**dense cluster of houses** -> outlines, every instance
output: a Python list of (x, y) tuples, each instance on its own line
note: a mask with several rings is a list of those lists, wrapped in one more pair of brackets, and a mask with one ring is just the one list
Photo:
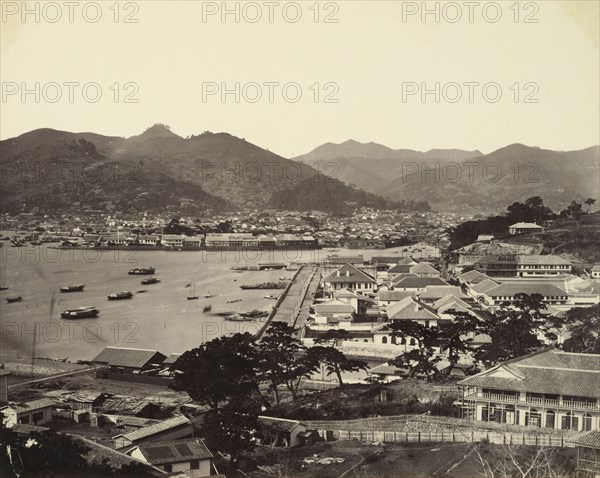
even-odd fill
[[(418, 347), (417, 339), (396, 337), (389, 325), (397, 321), (412, 321), (427, 327), (441, 327), (452, 322), (455, 313), (466, 313), (483, 321), (502, 306), (514, 306), (520, 293), (541, 295), (546, 307), (543, 313), (549, 315), (560, 315), (574, 307), (585, 307), (600, 303), (600, 279), (590, 273), (583, 277), (572, 274), (572, 265), (561, 257), (528, 255), (515, 262), (523, 267), (541, 265), (531, 274), (517, 274), (515, 269), (504, 269), (491, 276), (475, 269), (443, 278), (437, 264), (424, 261), (419, 262), (407, 255), (400, 257), (374, 257), (369, 261), (361, 261), (362, 257), (336, 257), (323, 265), (322, 298), (315, 299), (308, 322), (309, 331), (305, 337), (305, 345), (312, 345), (316, 336), (328, 330), (344, 329), (351, 336), (339, 344), (348, 353), (372, 358), (389, 359)], [(371, 370), (371, 374), (387, 381), (397, 379), (403, 371), (384, 365)], [(444, 346), (441, 342), (434, 350), (441, 359), (437, 366), (441, 371), (449, 366)], [(454, 375), (462, 375), (472, 362), (470, 356), (465, 358), (454, 370), (446, 370)], [(471, 334), (473, 346), (489, 341), (489, 337)], [(487, 262), (491, 263), (497, 258), (489, 257)]]

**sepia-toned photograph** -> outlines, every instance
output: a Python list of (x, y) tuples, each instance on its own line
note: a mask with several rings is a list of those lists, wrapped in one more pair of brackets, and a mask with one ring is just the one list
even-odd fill
[(600, 478), (600, 0), (295, 0), (253, 1), (151, 0), (0, 0), (0, 478)]

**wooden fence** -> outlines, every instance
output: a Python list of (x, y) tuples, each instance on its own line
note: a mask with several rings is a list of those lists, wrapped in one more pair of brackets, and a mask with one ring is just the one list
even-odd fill
[(168, 377), (154, 376), (136, 374), (122, 373), (106, 371), (96, 371), (96, 378), (120, 381), (149, 384), (165, 386), (169, 386), (169, 384), (173, 383), (173, 378)]
[(322, 438), (328, 441), (339, 440), (355, 440), (369, 442), (396, 443), (458, 443), (479, 442), (486, 440), (493, 444), (508, 445), (528, 445), (552, 447), (575, 447), (574, 443), (568, 441), (562, 436), (543, 435), (480, 431), (464, 432), (466, 431), (424, 432), (374, 431), (370, 430), (335, 430), (319, 429), (319, 433)]

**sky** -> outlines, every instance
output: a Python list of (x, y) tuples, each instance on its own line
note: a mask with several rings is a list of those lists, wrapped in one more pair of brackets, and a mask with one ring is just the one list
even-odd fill
[(435, 148), (456, 148), (489, 152), (515, 142), (555, 150), (578, 150), (600, 143), (600, 108), (599, 1), (533, 2), (420, 2), (383, 1), (215, 2), (187, 1), (86, 2), (40, 2), (2, 1), (0, 72), (2, 83), (0, 139), (7, 139), (41, 127), (78, 132), (91, 131), (101, 134), (126, 137), (139, 134), (154, 123), (165, 123), (181, 137), (208, 131), (230, 133), (286, 157), (303, 154), (326, 142), (340, 143), (349, 139), (423, 151)]

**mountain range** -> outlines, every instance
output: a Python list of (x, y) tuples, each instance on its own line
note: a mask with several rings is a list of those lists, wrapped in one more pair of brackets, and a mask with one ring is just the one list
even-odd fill
[(503, 210), (507, 204), (534, 196), (541, 196), (547, 205), (556, 209), (562, 208), (574, 200), (582, 201), (589, 197), (598, 198), (600, 191), (600, 146), (595, 146), (577, 151), (554, 151), (514, 143), (489, 154), (455, 149), (434, 149), (424, 152), (405, 149), (392, 149), (377, 143), (361, 143), (351, 140), (340, 144), (326, 143), (305, 154), (293, 159), (330, 174), (346, 183), (387, 198), (411, 198), (415, 200), (427, 200), (435, 210), (471, 209), (481, 211), (492, 211)]
[(327, 143), (302, 156), (287, 159), (230, 134), (206, 132), (184, 138), (172, 132), (168, 126), (156, 124), (139, 135), (127, 138), (90, 133), (75, 133), (50, 129), (39, 129), (0, 142), (1, 206), (4, 212), (37, 206), (47, 210), (75, 207), (102, 209), (190, 212), (237, 210), (245, 208), (264, 208), (298, 210), (322, 210), (346, 214), (357, 207), (392, 208), (409, 211), (442, 210), (472, 210), (481, 212), (503, 210), (507, 204), (533, 196), (541, 196), (549, 207), (560, 208), (575, 200), (599, 197), (600, 147), (596, 146), (579, 151), (561, 152), (514, 144), (488, 154), (454, 149), (434, 149), (424, 152), (405, 149), (392, 149), (378, 143), (361, 143), (351, 140), (339, 144)]
[[(0, 142), (0, 165), (2, 176), (0, 199), (3, 211), (15, 211), (21, 208), (38, 207), (48, 210), (73, 207), (126, 210), (169, 210), (194, 213), (209, 211), (239, 210), (245, 207), (308, 210), (317, 209), (340, 213), (349, 212), (357, 206), (415, 208), (414, 204), (387, 200), (373, 194), (349, 186), (300, 162), (289, 160), (229, 134), (208, 132), (184, 138), (173, 133), (168, 126), (156, 124), (137, 136), (125, 138), (88, 133), (76, 133), (46, 129), (35, 130)], [(427, 210), (428, 204), (422, 203), (418, 207)]]

